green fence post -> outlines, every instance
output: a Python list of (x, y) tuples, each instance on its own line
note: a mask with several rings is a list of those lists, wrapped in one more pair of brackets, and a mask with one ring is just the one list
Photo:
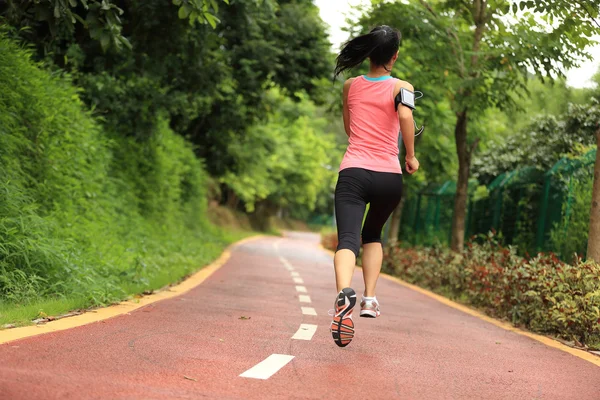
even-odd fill
[(513, 241), (514, 242), (515, 237), (518, 235), (519, 231), (518, 226), (521, 213), (521, 206), (520, 202), (523, 196), (524, 189), (522, 186), (520, 189), (519, 187), (518, 195), (516, 203), (516, 208), (515, 219), (513, 235), (511, 239), (511, 245)]
[(550, 183), (551, 175), (546, 175), (544, 185), (540, 210), (540, 215), (538, 223), (538, 227), (536, 241), (536, 247), (538, 252), (543, 250), (543, 246), (545, 237), (545, 228), (549, 197), (550, 189)]
[(419, 193), (417, 200), (416, 210), (415, 212), (414, 225), (415, 245), (419, 244), (418, 243), (418, 235), (419, 219), (420, 213), (421, 201), (422, 195)]
[(496, 203), (494, 207), (494, 213), (493, 217), (492, 228), (496, 230), (498, 233), (500, 226), (500, 220), (503, 198), (503, 194), (504, 190), (501, 186), (497, 191)]
[(442, 196), (438, 195), (436, 197), (436, 204), (434, 220), (434, 229), (437, 233), (438, 228), (439, 230), (440, 218), (441, 198), (441, 197)]
[(563, 232), (564, 230), (565, 234), (568, 228), (572, 205), (572, 193), (573, 179), (572, 175), (570, 176), (569, 177), (569, 184), (567, 194), (567, 203), (565, 213), (565, 224), (563, 228)]
[(435, 216), (435, 210), (436, 204), (434, 204), (433, 196), (427, 196), (427, 200), (426, 215), (424, 221), (424, 232), (426, 240), (425, 244), (428, 245), (430, 244), (427, 240), (430, 236), (432, 231), (432, 226), (434, 222)]

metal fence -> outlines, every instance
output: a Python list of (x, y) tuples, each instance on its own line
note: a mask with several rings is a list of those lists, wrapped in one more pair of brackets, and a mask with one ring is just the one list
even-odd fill
[[(567, 258), (573, 251), (584, 257), (587, 243), (586, 221), (589, 221), (589, 208), (591, 192), (593, 169), (596, 153), (595, 149), (578, 158), (563, 158), (547, 171), (542, 171), (534, 167), (527, 167), (507, 172), (495, 178), (487, 187), (487, 191), (476, 190), (479, 185), (476, 181), (470, 182), (468, 208), (465, 233), (466, 239), (495, 230), (505, 245), (517, 245), (521, 254), (534, 254), (539, 251), (553, 251)], [(430, 184), (406, 201), (399, 236), (402, 241), (415, 245), (449, 244), (450, 240), (454, 198), (457, 185), (449, 181), (442, 184)]]

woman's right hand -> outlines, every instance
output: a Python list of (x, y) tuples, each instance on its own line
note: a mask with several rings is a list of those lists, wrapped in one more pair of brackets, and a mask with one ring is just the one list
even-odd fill
[(420, 165), (418, 160), (417, 160), (415, 156), (411, 156), (413, 157), (407, 157), (406, 160), (406, 170), (409, 174), (413, 174), (414, 173), (418, 170)]

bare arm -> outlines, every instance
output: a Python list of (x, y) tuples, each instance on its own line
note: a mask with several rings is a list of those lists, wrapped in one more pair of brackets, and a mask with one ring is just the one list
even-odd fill
[(343, 115), (344, 125), (345, 131), (348, 137), (350, 137), (350, 117), (348, 105), (348, 95), (350, 87), (352, 82), (355, 78), (350, 78), (344, 83), (343, 92)]
[[(415, 156), (415, 150), (414, 146), (415, 136), (415, 129), (412, 111), (410, 108), (402, 104), (400, 104), (397, 111), (404, 144), (406, 151), (406, 169), (409, 174), (416, 172), (420, 166)], [(414, 87), (409, 83), (404, 81), (400, 81), (396, 83), (395, 94), (396, 96), (402, 88), (409, 90), (414, 92)]]

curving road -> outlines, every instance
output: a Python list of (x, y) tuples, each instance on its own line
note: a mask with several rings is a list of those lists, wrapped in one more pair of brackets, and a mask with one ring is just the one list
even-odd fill
[[(600, 399), (600, 369), (591, 363), (513, 332), (508, 331), (440, 303), (429, 297), (387, 280), (380, 280), (377, 294), (382, 306), (382, 317), (375, 319), (355, 318), (356, 337), (347, 348), (337, 348), (328, 331), (330, 319), (326, 312), (332, 307), (335, 295), (331, 256), (318, 247), (318, 236), (310, 234), (290, 234), (285, 238), (262, 238), (236, 246), (229, 261), (202, 284), (184, 295), (152, 304), (129, 314), (65, 331), (47, 334), (0, 345), (0, 400), (43, 399), (359, 399)], [(353, 284), (358, 294), (363, 290), (358, 270)]]

